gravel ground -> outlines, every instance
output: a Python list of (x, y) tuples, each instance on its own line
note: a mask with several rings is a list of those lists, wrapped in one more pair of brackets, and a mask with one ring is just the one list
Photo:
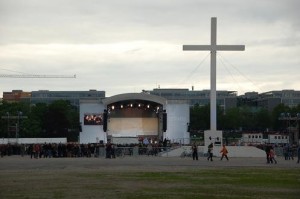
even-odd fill
[(225, 158), (221, 162), (219, 158), (214, 158), (214, 161), (209, 161), (204, 157), (200, 157), (198, 161), (194, 161), (190, 158), (170, 157), (140, 156), (135, 157), (125, 156), (124, 158), (106, 159), (102, 157), (98, 158), (50, 158), (32, 159), (28, 156), (21, 157), (19, 156), (0, 157), (0, 171), (33, 170), (37, 169), (40, 170), (68, 170), (72, 171), (81, 170), (90, 170), (113, 171), (165, 171), (163, 172), (172, 171), (181, 171), (198, 168), (204, 169), (209, 168), (219, 168), (250, 167), (296, 168), (300, 168), (300, 164), (297, 164), (296, 159), (292, 160), (285, 160), (280, 157), (277, 158), (278, 164), (266, 164), (265, 158), (230, 158), (228, 162)]

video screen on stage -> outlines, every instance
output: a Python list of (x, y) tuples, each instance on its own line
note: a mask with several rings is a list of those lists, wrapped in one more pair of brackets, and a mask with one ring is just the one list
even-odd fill
[(84, 116), (84, 125), (103, 125), (103, 115), (99, 113), (85, 113)]

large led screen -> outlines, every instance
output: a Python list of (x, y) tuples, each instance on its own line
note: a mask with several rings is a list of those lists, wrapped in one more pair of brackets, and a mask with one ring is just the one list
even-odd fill
[(85, 113), (84, 116), (84, 125), (103, 125), (103, 115), (98, 113)]

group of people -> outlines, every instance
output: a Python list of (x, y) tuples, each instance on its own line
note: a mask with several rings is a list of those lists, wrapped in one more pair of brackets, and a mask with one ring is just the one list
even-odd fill
[(105, 144), (95, 143), (86, 144), (70, 143), (47, 143), (25, 144), (0, 144), (0, 156), (20, 155), (23, 156), (27, 155), (34, 159), (43, 158), (47, 158), (74, 157), (99, 157), (104, 156), (108, 158), (112, 158), (118, 156), (120, 151), (127, 155), (133, 155), (133, 152), (136, 151), (135, 155), (146, 155), (157, 156), (160, 151), (165, 151), (168, 147), (163, 145), (150, 143), (146, 145), (144, 144), (124, 144), (126, 145), (114, 144), (109, 142)]
[[(300, 144), (297, 148), (296, 151), (289, 144), (287, 144), (283, 146), (282, 151), (283, 156), (285, 160), (294, 160), (294, 155), (298, 156), (297, 157), (297, 163), (300, 163)], [(277, 164), (275, 149), (275, 147), (273, 145), (269, 144), (265, 146), (265, 150), (266, 154), (267, 164), (273, 164), (273, 163)], [(296, 154), (294, 153), (296, 152)]]
[(40, 144), (39, 142), (35, 144), (4, 144), (0, 145), (0, 152), (1, 156), (20, 155), (22, 156), (27, 155), (34, 159), (43, 158), (50, 158), (55, 157), (53, 158), (70, 157), (97, 157), (104, 154), (101, 154), (101, 152), (105, 151), (106, 145), (98, 143), (97, 144), (93, 143), (89, 144), (67, 143), (44, 143)]
[[(229, 160), (228, 155), (227, 156), (228, 152), (228, 151), (224, 143), (220, 151), (221, 155), (220, 161), (221, 160), (223, 160), (224, 156), (227, 160), (227, 161)], [(191, 151), (192, 149), (192, 154), (193, 160), (198, 160), (198, 147), (195, 142), (192, 146)], [(211, 143), (208, 147), (207, 156), (207, 160), (213, 161), (213, 143)]]
[(285, 160), (293, 160), (293, 147), (292, 147), (288, 144), (287, 144), (283, 146), (283, 153)]
[[(277, 164), (276, 156), (274, 147), (271, 145), (266, 145), (265, 151), (266, 151), (267, 164)], [(286, 146), (283, 149), (283, 153), (285, 160), (295, 159), (293, 157), (293, 156), (291, 148), (292, 147)], [(208, 145), (207, 156), (207, 160), (209, 161), (213, 161), (213, 154), (214, 156), (213, 149), (213, 143), (212, 143)], [(228, 162), (229, 159), (228, 156), (228, 151), (225, 145), (224, 143), (220, 151), (221, 155), (220, 161), (221, 160), (223, 160), (224, 156)], [(196, 144), (194, 143), (191, 148), (193, 160), (198, 160), (198, 148)], [(297, 156), (298, 158), (297, 163), (300, 163), (300, 146), (298, 146), (297, 151)]]
[(116, 145), (112, 143), (108, 142), (105, 147), (105, 157), (109, 159), (114, 158), (115, 158), (118, 156), (130, 155), (128, 156), (137, 155), (145, 155), (149, 156), (149, 155), (153, 156), (157, 156), (159, 153), (160, 152), (166, 150), (166, 147), (162, 147), (158, 144), (152, 144), (150, 143), (146, 144), (132, 145), (130, 146)]
[(271, 164), (269, 163), (273, 164), (273, 163), (277, 164), (277, 160), (274, 158), (276, 157), (274, 147), (270, 145), (267, 145), (266, 148), (266, 154), (267, 164)]

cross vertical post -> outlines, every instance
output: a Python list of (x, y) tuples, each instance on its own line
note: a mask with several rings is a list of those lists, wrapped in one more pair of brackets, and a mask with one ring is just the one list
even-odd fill
[(211, 53), (211, 62), (210, 77), (211, 75), (210, 84), (211, 89), (210, 94), (210, 130), (212, 131), (216, 131), (217, 129), (217, 125), (216, 106), (216, 48), (215, 50), (217, 40), (216, 36), (217, 26), (216, 27), (217, 23), (216, 18), (212, 18), (211, 21), (211, 48), (212, 46)]

